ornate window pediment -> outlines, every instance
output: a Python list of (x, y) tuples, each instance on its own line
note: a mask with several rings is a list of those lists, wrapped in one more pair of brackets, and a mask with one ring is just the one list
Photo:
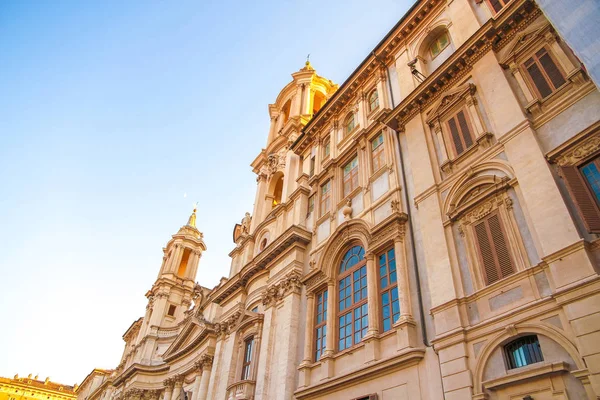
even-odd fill
[(440, 155), (440, 164), (443, 171), (448, 173), (452, 171), (453, 165), (463, 158), (471, 154), (481, 145), (485, 148), (491, 144), (492, 134), (486, 131), (482, 116), (475, 96), (476, 86), (472, 83), (466, 83), (447, 92), (436, 102), (429, 113), (426, 120), (438, 142)]
[(518, 57), (529, 50), (533, 44), (544, 38), (544, 37), (550, 29), (550, 24), (547, 22), (543, 24), (537, 24), (526, 29), (517, 35), (512, 44), (506, 47), (500, 60), (500, 64), (507, 67), (513, 62), (515, 62)]

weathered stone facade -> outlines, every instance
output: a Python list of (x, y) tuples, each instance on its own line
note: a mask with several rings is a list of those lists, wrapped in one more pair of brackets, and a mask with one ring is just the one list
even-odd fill
[(307, 61), (269, 107), (271, 123), (266, 146), (251, 164), (258, 178), (254, 210), (235, 227), (230, 275), (212, 290), (195, 284), (199, 259), (205, 247), (193, 217), (167, 245), (159, 277), (150, 292), (146, 315), (134, 323), (123, 336), (127, 345), (120, 365), (99, 387), (84, 397), (90, 399), (282, 399), (537, 399), (596, 399), (600, 394), (600, 280), (599, 275), (600, 183), (600, 156), (600, 94), (577, 60), (532, 0), (419, 0), (340, 87), (319, 76)]

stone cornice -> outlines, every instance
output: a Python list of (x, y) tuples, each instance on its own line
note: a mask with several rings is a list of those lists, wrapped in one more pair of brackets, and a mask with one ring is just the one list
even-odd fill
[(311, 238), (311, 233), (305, 229), (297, 225), (293, 225), (267, 246), (267, 248), (257, 255), (254, 259), (244, 266), (240, 272), (221, 285), (215, 288), (209, 297), (211, 301), (220, 304), (227, 296), (246, 284), (251, 277), (262, 270), (281, 253), (293, 245), (299, 245), (304, 246), (310, 242)]
[(113, 384), (116, 388), (126, 381), (125, 380), (138, 373), (155, 374), (159, 374), (168, 371), (170, 367), (166, 364), (157, 365), (153, 366), (147, 365), (143, 365), (138, 363), (134, 363), (126, 370), (114, 379)]
[(352, 370), (344, 374), (336, 376), (330, 379), (324, 380), (309, 387), (300, 389), (294, 392), (296, 399), (301, 400), (310, 398), (317, 394), (322, 396), (343, 386), (350, 382), (354, 385), (370, 380), (376, 377), (394, 370), (408, 367), (417, 364), (424, 358), (425, 350), (421, 348), (410, 348), (409, 350), (404, 351), (386, 359), (381, 360), (375, 363), (365, 365), (361, 365), (358, 369)]

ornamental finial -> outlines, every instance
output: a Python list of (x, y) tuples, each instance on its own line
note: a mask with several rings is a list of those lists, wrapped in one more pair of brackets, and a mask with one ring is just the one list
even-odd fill
[(194, 205), (193, 211), (188, 220), (188, 221), (187, 225), (192, 227), (196, 228), (196, 219), (197, 201)]

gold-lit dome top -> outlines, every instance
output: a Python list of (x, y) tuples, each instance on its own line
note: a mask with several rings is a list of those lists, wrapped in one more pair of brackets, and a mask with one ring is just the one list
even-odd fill
[(300, 70), (303, 71), (314, 71), (314, 69), (311, 64), (309, 60), (308, 59), (305, 63), (305, 66)]
[(193, 211), (188, 220), (188, 221), (187, 225), (192, 227), (196, 228), (196, 220), (197, 202), (194, 206)]

